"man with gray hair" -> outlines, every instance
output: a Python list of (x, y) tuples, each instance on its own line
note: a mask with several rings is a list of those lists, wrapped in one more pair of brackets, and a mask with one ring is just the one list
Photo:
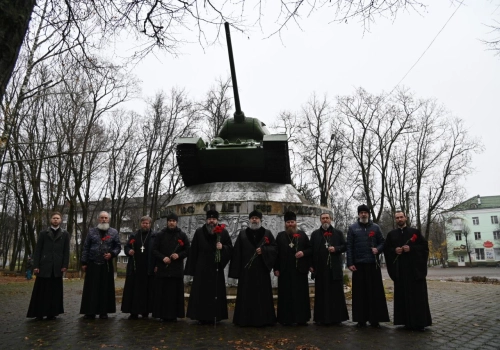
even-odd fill
[(83, 247), (81, 262), (82, 269), (85, 273), (85, 277), (82, 296), (80, 314), (85, 314), (84, 319), (94, 319), (97, 313), (100, 319), (108, 319), (108, 313), (116, 313), (116, 308), (115, 295), (113, 258), (117, 257), (121, 250), (119, 235), (117, 230), (109, 226), (110, 214), (102, 210), (98, 216), (98, 223), (97, 227), (91, 228), (86, 237)]
[(139, 314), (144, 318), (148, 318), (149, 313), (153, 312), (154, 278), (154, 273), (155, 263), (153, 255), (153, 244), (157, 234), (151, 228), (152, 222), (152, 218), (148, 216), (143, 216), (140, 220), (140, 224), (141, 228), (136, 232), (130, 235), (124, 249), (125, 253), (128, 257), (126, 277), (123, 293), (121, 311), (125, 313), (130, 313), (129, 319), (138, 319)]

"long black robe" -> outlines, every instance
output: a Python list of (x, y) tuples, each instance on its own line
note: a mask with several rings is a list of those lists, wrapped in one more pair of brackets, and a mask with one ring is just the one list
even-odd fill
[[(165, 228), (158, 234), (153, 247), (153, 252), (158, 268), (156, 275), (155, 288), (155, 293), (153, 317), (160, 318), (166, 320), (172, 320), (185, 317), (184, 304), (184, 289), (183, 276), (184, 260), (187, 256), (190, 245), (187, 235), (178, 228), (172, 229)], [(175, 253), (179, 255), (178, 259), (171, 260), (170, 264), (164, 264), (163, 259), (168, 256), (169, 257)], [(182, 245), (179, 241), (182, 241)]]
[[(156, 235), (152, 230), (144, 231), (140, 230), (134, 234), (130, 235), (128, 242), (124, 247), (125, 254), (128, 256), (127, 274), (124, 286), (121, 311), (125, 313), (147, 315), (153, 311), (154, 287), (154, 262), (152, 256), (152, 249), (154, 238)], [(134, 256), (129, 255), (131, 248), (134, 252)], [(144, 244), (144, 251), (141, 250), (142, 244)], [(133, 244), (129, 243), (133, 240)]]
[[(241, 230), (236, 240), (229, 270), (229, 277), (238, 279), (237, 296), (233, 320), (233, 323), (240, 326), (261, 326), (272, 325), (276, 323), (276, 318), (273, 301), (273, 297), (270, 271), (274, 265), (277, 253), (275, 240), (271, 232), (261, 227), (260, 229), (256, 230), (247, 229)], [(250, 264), (250, 262), (257, 248), (261, 248), (262, 253), (256, 256)], [(270, 244), (265, 244), (264, 236), (268, 238)]]
[[(342, 253), (346, 251), (346, 243), (342, 232), (330, 226), (327, 231), (322, 228), (315, 231), (311, 234), (312, 257), (312, 264), (315, 274), (314, 322), (328, 325), (329, 324), (339, 323), (349, 319), (344, 292), (342, 262)], [(335, 247), (335, 252), (329, 253), (327, 245)], [(323, 236), (326, 231), (331, 232), (333, 236), (327, 237)]]
[[(309, 239), (303, 230), (296, 233), (300, 234), (298, 241), (284, 231), (278, 233), (276, 240), (278, 252), (278, 256), (274, 268), (275, 271), (279, 271), (278, 284), (278, 296), (277, 321), (282, 324), (305, 324), (310, 320), (311, 316), (309, 292), (308, 274), (311, 263), (310, 259), (312, 252)], [(305, 254), (302, 258), (296, 259), (295, 255), (297, 251), (301, 251)]]
[[(389, 232), (386, 240), (384, 253), (386, 258), (387, 268), (390, 276), (394, 283), (394, 325), (404, 325), (410, 328), (420, 329), (432, 325), (432, 321), (429, 307), (426, 281), (428, 256), (429, 252), (427, 241), (416, 228), (405, 227), (402, 229), (399, 228)], [(395, 249), (404, 245), (412, 238), (414, 233), (417, 237), (416, 241), (408, 243), (410, 247), (410, 251), (399, 255), (396, 254)]]
[(216, 247), (217, 239), (216, 234), (210, 234), (204, 225), (195, 231), (186, 263), (185, 274), (193, 276), (193, 282), (191, 288), (187, 311), (187, 317), (196, 320), (204, 322), (210, 322), (223, 320), (228, 318), (226, 290), (224, 268), (228, 263), (231, 258), (233, 247), (229, 234), (225, 228), (220, 235), (220, 239), (223, 247), (220, 251), (221, 255), (220, 263), (215, 261), (216, 255)]

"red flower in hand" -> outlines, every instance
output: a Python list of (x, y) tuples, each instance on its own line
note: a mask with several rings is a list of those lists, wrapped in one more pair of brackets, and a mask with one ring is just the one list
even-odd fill
[(213, 232), (217, 234), (221, 234), (225, 228), (227, 226), (224, 224), (220, 224), (222, 225), (217, 225), (213, 230)]
[(414, 243), (417, 239), (418, 238), (416, 234), (413, 234), (410, 240), (411, 240), (412, 243)]
[(179, 246), (184, 246), (184, 242), (180, 239), (178, 239), (178, 242)]
[(102, 241), (105, 241), (110, 239), (111, 238), (108, 234), (107, 236), (102, 237)]
[(268, 237), (266, 235), (264, 238), (264, 244), (269, 244), (270, 242)]
[(129, 243), (131, 244), (129, 245), (133, 245), (135, 243), (135, 239), (131, 239)]
[(297, 238), (296, 239), (300, 238), (300, 234), (299, 233), (295, 233), (294, 235), (293, 233), (293, 238)]
[(368, 236), (370, 237), (374, 237), (375, 236), (375, 232), (374, 231), (370, 231)]
[(325, 232), (324, 233), (324, 237), (331, 237), (332, 236), (332, 232), (327, 231)]

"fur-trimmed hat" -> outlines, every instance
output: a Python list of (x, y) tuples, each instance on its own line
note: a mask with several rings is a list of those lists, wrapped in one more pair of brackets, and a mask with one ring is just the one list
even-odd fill
[(259, 217), (259, 219), (262, 219), (262, 213), (260, 211), (256, 210), (252, 211), (249, 215), (249, 219), (250, 219), (254, 216)]
[(358, 214), (363, 211), (369, 213), (370, 213), (370, 211), (369, 207), (365, 204), (360, 204), (362, 205), (359, 205), (357, 210)]
[(206, 219), (212, 218), (219, 219), (219, 213), (215, 210), (208, 210), (206, 213)]
[(178, 216), (174, 213), (169, 213), (167, 216), (167, 221), (172, 220), (178, 221)]
[(294, 212), (290, 211), (289, 211), (284, 214), (284, 221), (286, 222), (291, 220), (296, 221), (296, 214)]

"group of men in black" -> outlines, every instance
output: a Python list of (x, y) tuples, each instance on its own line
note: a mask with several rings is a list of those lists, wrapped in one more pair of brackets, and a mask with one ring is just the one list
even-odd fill
[[(168, 214), (166, 227), (157, 233), (152, 230), (150, 217), (141, 217), (141, 228), (129, 237), (124, 249), (128, 259), (121, 311), (130, 314), (129, 319), (155, 317), (167, 322), (174, 322), (187, 316), (201, 324), (213, 324), (228, 319), (226, 288), (224, 269), (229, 263), (228, 276), (238, 280), (237, 294), (233, 320), (234, 325), (259, 327), (273, 325), (277, 322), (283, 325), (307, 325), (311, 317), (309, 293), (309, 272), (315, 281), (314, 322), (319, 325), (340, 325), (349, 318), (344, 293), (343, 255), (345, 251), (348, 270), (352, 270), (352, 319), (360, 327), (380, 327), (380, 323), (389, 321), (379, 258), (383, 251), (389, 274), (394, 283), (394, 324), (421, 331), (432, 323), (428, 303), (426, 282), (428, 243), (418, 230), (406, 226), (406, 215), (397, 211), (395, 218), (398, 228), (390, 232), (385, 240), (378, 225), (369, 220), (370, 210), (366, 205), (359, 205), (357, 222), (350, 226), (345, 240), (342, 232), (332, 227), (330, 213), (320, 215), (321, 226), (309, 236), (297, 228), (296, 214), (290, 211), (284, 214), (285, 230), (274, 236), (271, 231), (262, 226), (262, 212), (254, 211), (249, 214), (249, 224), (239, 232), (234, 247), (225, 225), (218, 223), (219, 213), (214, 210), (207, 211), (205, 224), (196, 230), (192, 240), (177, 226), (178, 218), (174, 213)], [(101, 212), (98, 218), (99, 224), (89, 232), (85, 241), (81, 261), (85, 276), (80, 313), (87, 319), (108, 318), (108, 313), (116, 312), (112, 259), (120, 253), (121, 248), (117, 231), (109, 227), (109, 213)], [(50, 229), (40, 233), (34, 258), (34, 270), (37, 276), (27, 317), (52, 319), (64, 312), (62, 304), (62, 274), (67, 268), (69, 260), (69, 234), (60, 228), (60, 213), (54, 213)], [(184, 307), (184, 275), (192, 276), (187, 312)], [(278, 278), (277, 313), (274, 307), (271, 272)], [(47, 246), (54, 248), (60, 239), (57, 250), (46, 251)]]

